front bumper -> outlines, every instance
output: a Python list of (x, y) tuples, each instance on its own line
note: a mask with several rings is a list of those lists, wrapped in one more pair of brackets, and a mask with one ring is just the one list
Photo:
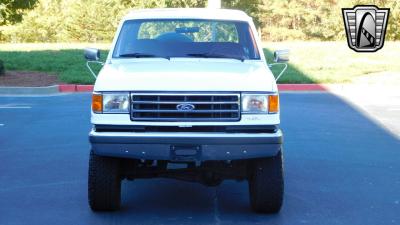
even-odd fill
[(282, 142), (282, 134), (281, 129), (274, 133), (215, 133), (185, 132), (97, 132), (92, 130), (89, 135), (89, 140), (95, 154), (114, 157), (154, 160), (187, 161), (227, 160), (247, 159), (274, 156), (280, 151)]

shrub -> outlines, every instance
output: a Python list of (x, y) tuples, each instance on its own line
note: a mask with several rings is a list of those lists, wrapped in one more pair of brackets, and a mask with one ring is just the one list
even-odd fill
[[(132, 8), (197, 7), (205, 7), (207, 0), (34, 0), (36, 3), (33, 9), (23, 11), (22, 21), (15, 24), (6, 23), (5, 25), (1, 25), (1, 9), (2, 3), (0, 3), (0, 42), (10, 42), (14, 43), (23, 42), (111, 42), (121, 17)], [(260, 28), (264, 40), (271, 41), (294, 40), (345, 40), (345, 33), (341, 8), (346, 7), (351, 7), (358, 4), (376, 4), (380, 7), (391, 8), (386, 38), (390, 40), (400, 40), (400, 22), (400, 7), (399, 0), (293, 0), (289, 1), (275, 0), (222, 0), (223, 8), (235, 8), (243, 10), (253, 17), (256, 25)], [(6, 2), (28, 2), (33, 0), (18, 1), (6, 0)]]

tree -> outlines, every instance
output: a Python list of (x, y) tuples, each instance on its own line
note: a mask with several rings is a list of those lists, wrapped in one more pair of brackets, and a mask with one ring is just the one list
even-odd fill
[(0, 5), (0, 25), (13, 24), (22, 20), (22, 15), (25, 9), (32, 9), (37, 1), (38, 0), (1, 0)]
[(260, 12), (260, 7), (262, 3), (262, 0), (222, 0), (222, 7), (225, 8), (234, 9), (238, 9), (246, 12), (249, 16), (253, 17), (253, 18), (256, 25), (257, 26), (261, 25), (260, 16), (261, 10)]
[(194, 7), (201, 8), (206, 6), (206, 4), (207, 0), (165, 0), (166, 5), (167, 7), (182, 8)]
[[(166, 8), (205, 7), (208, 0), (0, 0), (0, 41), (17, 42), (110, 42), (121, 18), (130, 8)], [(374, 4), (381, 8), (391, 8), (387, 31), (386, 40), (400, 40), (400, 14), (400, 1), (386, 0), (222, 0), (222, 7), (242, 10), (252, 17), (257, 27), (261, 28), (263, 40), (271, 41), (294, 40), (316, 40), (329, 41), (345, 39), (345, 30), (342, 17), (342, 8), (349, 8), (359, 4)], [(22, 14), (24, 19), (18, 23)]]

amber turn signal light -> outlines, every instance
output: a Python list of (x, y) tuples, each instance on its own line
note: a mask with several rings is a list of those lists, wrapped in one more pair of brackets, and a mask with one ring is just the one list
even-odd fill
[(279, 111), (279, 96), (277, 95), (271, 95), (270, 94), (268, 103), (269, 105), (269, 113), (278, 113)]
[(92, 111), (95, 113), (102, 113), (103, 105), (103, 98), (101, 94), (94, 93), (92, 96)]

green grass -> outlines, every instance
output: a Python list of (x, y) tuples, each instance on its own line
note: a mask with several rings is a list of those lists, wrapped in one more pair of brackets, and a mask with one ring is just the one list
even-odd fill
[[(103, 45), (75, 44), (22, 44), (18, 45), (8, 44), (2, 44), (0, 47), (0, 57), (4, 62), (6, 70), (33, 71), (47, 72), (48, 73), (57, 75), (62, 82), (67, 83), (92, 84), (95, 80), (91, 75), (85, 65), (86, 61), (83, 56), (83, 50), (86, 46), (95, 47), (102, 49), (106, 49), (107, 47)], [(108, 51), (106, 50), (101, 50), (103, 60), (106, 58)]]
[[(272, 62), (272, 51), (280, 49), (290, 49), (291, 53), (288, 71), (281, 78), (279, 83), (341, 83), (350, 82), (355, 78), (370, 75), (374, 73), (389, 71), (390, 72), (400, 72), (400, 63), (398, 63), (400, 56), (400, 42), (386, 42), (383, 49), (375, 53), (357, 53), (349, 49), (346, 42), (282, 42), (276, 43), (270, 42), (264, 43), (264, 52), (267, 57), (269, 62)], [(71, 83), (92, 84), (94, 80), (86, 68), (83, 56), (83, 48), (88, 46), (102, 49), (102, 59), (106, 57), (109, 44), (81, 44), (0, 44), (0, 57), (5, 63), (6, 70), (35, 71), (45, 72), (57, 75), (62, 82)], [(279, 74), (280, 66), (272, 67), (274, 74)]]
[[(263, 45), (266, 54), (269, 62), (272, 62), (272, 53), (274, 50), (285, 49), (290, 49), (290, 63), (287, 71), (280, 79), (279, 83), (345, 83), (350, 82), (359, 77), (372, 75), (381, 72), (391, 72), (400, 73), (400, 42), (385, 42), (384, 48), (374, 53), (358, 53), (348, 48), (346, 41), (339, 41), (337, 42), (282, 42), (278, 43), (268, 42)], [(279, 72), (279, 68), (273, 68), (274, 75)]]

